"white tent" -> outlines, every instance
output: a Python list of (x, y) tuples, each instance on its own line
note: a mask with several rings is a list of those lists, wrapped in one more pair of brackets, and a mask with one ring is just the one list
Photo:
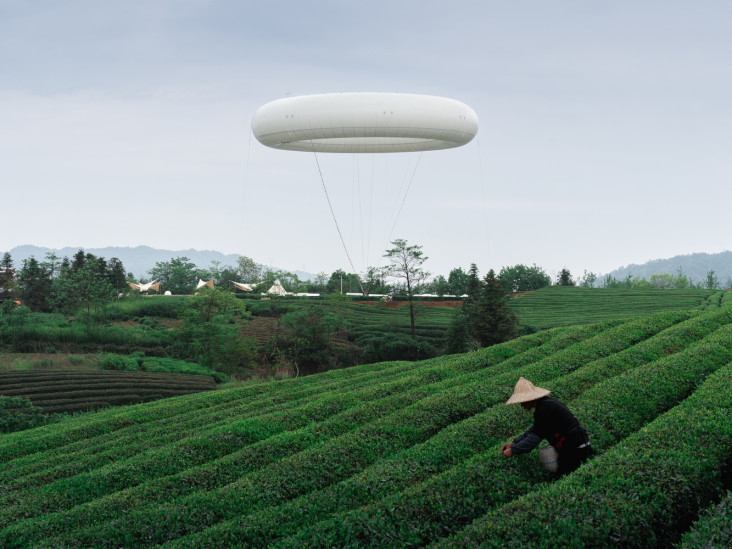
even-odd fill
[(267, 289), (267, 294), (285, 296), (283, 295), (287, 295), (287, 293), (283, 286), (281, 284), (279, 280), (275, 280), (275, 281), (272, 287), (268, 290)]
[(240, 283), (233, 281), (230, 282), (237, 288), (246, 292), (252, 292), (253, 290), (252, 286), (253, 285)]
[(127, 282), (129, 286), (133, 289), (137, 289), (141, 292), (147, 291), (149, 290), (160, 291), (160, 282), (153, 282), (148, 283), (144, 284)]
[(212, 289), (214, 288), (214, 285), (213, 278), (212, 278), (207, 281), (204, 281), (200, 279), (195, 289), (199, 289), (203, 287), (208, 287)]

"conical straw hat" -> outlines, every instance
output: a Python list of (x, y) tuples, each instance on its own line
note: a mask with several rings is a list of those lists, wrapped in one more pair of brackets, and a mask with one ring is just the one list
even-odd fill
[(505, 404), (512, 404), (532, 401), (550, 394), (549, 390), (534, 386), (531, 382), (521, 376), (515, 386), (513, 394)]

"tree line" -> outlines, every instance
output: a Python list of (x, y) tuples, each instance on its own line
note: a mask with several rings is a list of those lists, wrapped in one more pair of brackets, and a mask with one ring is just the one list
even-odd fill
[[(277, 279), (290, 293), (355, 293), (382, 294), (409, 299), (418, 293), (460, 298), (469, 294), (471, 273), (460, 267), (453, 268), (448, 275), (431, 276), (429, 272), (418, 269), (418, 278), (407, 276), (403, 263), (415, 253), (425, 261), (421, 246), (408, 244), (405, 240), (396, 239), (384, 255), (392, 264), (379, 267), (368, 267), (365, 272), (358, 274), (339, 269), (329, 274), (321, 272), (308, 281), (289, 271), (264, 267), (248, 257), (242, 255), (233, 267), (214, 260), (209, 267), (201, 268), (184, 256), (157, 263), (148, 273), (149, 277), (137, 278), (125, 271), (122, 262), (116, 258), (106, 260), (80, 250), (71, 258), (60, 258), (52, 252), (47, 254), (45, 260), (39, 261), (33, 257), (25, 260), (19, 269), (15, 269), (10, 254), (6, 252), (0, 262), (0, 299), (12, 297), (20, 299), (34, 312), (67, 312), (84, 307), (87, 317), (91, 316), (99, 303), (129, 290), (126, 281), (139, 282), (160, 281), (163, 290), (182, 295), (194, 293), (198, 280), (213, 279), (216, 286), (228, 287), (231, 280), (252, 285), (254, 293), (266, 292)], [(506, 294), (534, 291), (550, 285), (609, 288), (648, 289), (720, 288), (720, 281), (714, 270), (709, 270), (703, 282), (695, 282), (680, 269), (675, 274), (653, 274), (648, 279), (628, 274), (623, 280), (609, 275), (602, 277), (587, 271), (576, 278), (564, 267), (553, 280), (541, 266), (519, 264), (503, 267), (493, 276)], [(395, 273), (399, 262), (390, 261), (401, 254), (401, 273)], [(725, 282), (726, 287), (732, 286), (732, 279)]]
[(108, 260), (80, 250), (70, 260), (68, 257), (60, 258), (53, 253), (47, 254), (45, 261), (39, 261), (32, 257), (23, 261), (22, 267), (16, 271), (10, 254), (6, 252), (0, 262), (0, 300), (19, 299), (33, 312), (58, 312), (68, 314), (79, 314), (85, 322), (91, 323), (103, 305), (112, 299), (127, 287), (123, 263), (115, 257)]

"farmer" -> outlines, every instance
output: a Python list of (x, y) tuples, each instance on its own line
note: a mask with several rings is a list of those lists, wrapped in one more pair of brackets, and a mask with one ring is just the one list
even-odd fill
[(534, 409), (534, 424), (511, 442), (504, 443), (501, 448), (502, 454), (506, 458), (529, 452), (538, 445), (542, 439), (546, 439), (558, 452), (558, 474), (564, 475), (577, 469), (592, 453), (588, 436), (575, 417), (564, 404), (548, 396), (549, 390), (534, 386), (531, 382), (521, 377), (515, 387), (513, 394), (506, 404), (520, 403), (525, 410)]

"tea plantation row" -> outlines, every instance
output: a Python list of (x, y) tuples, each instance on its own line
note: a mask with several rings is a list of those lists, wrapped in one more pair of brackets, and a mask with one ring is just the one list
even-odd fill
[(719, 291), (699, 289), (675, 289), (671, 290), (649, 289), (613, 289), (549, 286), (510, 300), (510, 307), (523, 324), (533, 326), (540, 329), (613, 319), (672, 310), (696, 308), (719, 307), (723, 298), (726, 294), (726, 303), (732, 304), (732, 291)]
[(46, 413), (59, 413), (93, 409), (108, 406), (144, 402), (168, 397), (215, 389), (215, 382), (212, 376), (166, 373), (110, 371), (33, 370), (29, 371), (0, 372), (0, 394), (5, 396), (28, 398), (33, 406), (39, 407)]
[[(0, 437), (0, 546), (227, 546), (388, 546), (489, 543), (503, 523), (519, 545), (557, 545), (557, 539), (540, 534), (562, 515), (576, 528), (567, 540), (581, 539), (588, 522), (608, 520), (605, 540), (643, 540), (648, 547), (677, 539), (700, 510), (721, 499), (721, 473), (732, 448), (732, 435), (719, 421), (729, 418), (729, 380), (732, 357), (732, 308), (717, 308), (708, 312), (677, 312), (545, 331), (473, 353), (414, 363), (371, 364), (302, 378), (176, 398), (81, 416), (55, 425)], [(519, 376), (527, 377), (567, 402), (590, 432), (598, 457), (558, 483), (540, 469), (535, 453), (506, 461), (499, 455), (500, 444), (522, 430), (531, 420), (521, 408), (503, 405)], [(608, 503), (630, 480), (620, 464), (637, 454), (639, 447), (653, 449), (637, 465), (643, 488), (627, 507), (615, 502), (604, 512), (591, 502), (605, 493)], [(699, 454), (659, 449), (657, 442), (675, 428), (680, 449), (695, 435)], [(565, 485), (593, 497), (550, 507)], [(698, 490), (691, 496), (682, 487), (687, 477)], [(716, 390), (727, 397), (714, 401), (708, 396)], [(674, 504), (684, 512), (659, 512)], [(656, 458), (657, 474), (645, 474)], [(510, 539), (503, 529), (495, 540)]]

